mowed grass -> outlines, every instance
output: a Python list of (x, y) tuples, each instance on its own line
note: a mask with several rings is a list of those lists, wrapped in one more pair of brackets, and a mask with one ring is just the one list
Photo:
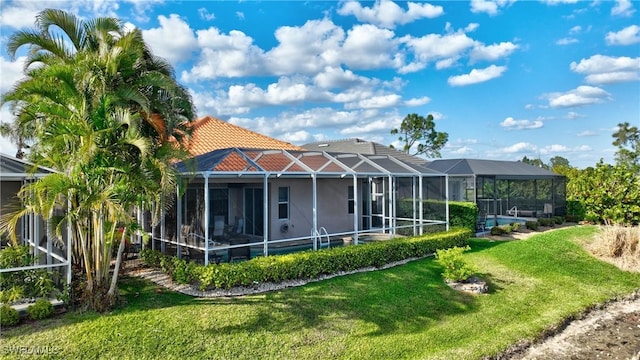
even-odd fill
[[(640, 274), (624, 272), (589, 255), (576, 243), (595, 234), (595, 227), (575, 227), (537, 235), (527, 240), (504, 242), (489, 242), (483, 239), (472, 239), (470, 252), (464, 255), (490, 283), (491, 293), (477, 296), (455, 292), (445, 285), (440, 274), (442, 270), (433, 259), (424, 259), (390, 269), (345, 276), (266, 294), (234, 298), (198, 299), (162, 290), (152, 283), (132, 278), (122, 279), (121, 292), (127, 303), (109, 314), (69, 313), (61, 317), (2, 331), (2, 348), (53, 346), (56, 352), (48, 355), (53, 358), (181, 359), (188, 358), (217, 359), (325, 359), (330, 358), (353, 359), (472, 359), (499, 353), (518, 341), (537, 338), (544, 330), (593, 305), (630, 292), (640, 287)], [(3, 356), (16, 356), (5, 351)]]

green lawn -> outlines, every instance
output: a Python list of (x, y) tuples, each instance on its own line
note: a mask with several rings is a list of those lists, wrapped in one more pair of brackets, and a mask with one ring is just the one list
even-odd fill
[(430, 258), (390, 269), (340, 277), (299, 287), (260, 295), (225, 299), (196, 299), (183, 295), (162, 291), (153, 284), (136, 279), (124, 278), (120, 289), (128, 304), (108, 314), (73, 313), (33, 325), (3, 330), (1, 351), (18, 346), (53, 346), (56, 353), (51, 357), (141, 359), (145, 358), (180, 359), (184, 358), (223, 359), (230, 358), (253, 359), (261, 358), (306, 359), (344, 358), (351, 359), (394, 359), (398, 358), (471, 359), (498, 353), (522, 339), (534, 339), (545, 329), (592, 305), (640, 288), (640, 274), (627, 273), (591, 257), (576, 244), (577, 240), (594, 235), (595, 227), (576, 227), (540, 234), (527, 240), (507, 242), (491, 242), (481, 239), (471, 240), (472, 251), (465, 255), (492, 284), (488, 295), (474, 296), (455, 292), (443, 283), (439, 266)]

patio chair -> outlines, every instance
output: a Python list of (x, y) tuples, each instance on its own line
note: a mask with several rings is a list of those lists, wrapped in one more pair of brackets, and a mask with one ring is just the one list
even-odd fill
[(553, 215), (553, 205), (550, 203), (545, 203), (543, 209), (543, 216), (549, 218)]
[(485, 213), (481, 211), (478, 215), (476, 223), (476, 232), (480, 232), (483, 237), (486, 230), (486, 225), (487, 217), (486, 213)]
[(214, 226), (213, 233), (212, 235), (214, 239), (218, 238), (222, 238), (224, 235), (224, 226), (225, 228), (224, 216), (214, 216)]
[(243, 230), (244, 223), (244, 219), (240, 217), (236, 217), (235, 224), (231, 231), (232, 235), (235, 235), (242, 234)]
[[(232, 262), (243, 260), (250, 260), (250, 246), (243, 246), (245, 247), (234, 248), (230, 248), (228, 254), (230, 264)], [(247, 237), (235, 237), (237, 238), (232, 238), (230, 243), (231, 245), (248, 244), (250, 239)]]

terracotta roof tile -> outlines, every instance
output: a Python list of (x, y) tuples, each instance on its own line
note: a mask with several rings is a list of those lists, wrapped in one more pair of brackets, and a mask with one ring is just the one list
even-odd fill
[(196, 120), (191, 123), (192, 129), (192, 135), (187, 147), (192, 156), (196, 156), (220, 149), (233, 148), (276, 149), (293, 150), (302, 150), (302, 148), (287, 142), (281, 141), (226, 122), (210, 116), (207, 116)]

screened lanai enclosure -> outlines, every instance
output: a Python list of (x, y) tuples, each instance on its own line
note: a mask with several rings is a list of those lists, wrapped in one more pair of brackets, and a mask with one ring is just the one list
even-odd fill
[[(61, 290), (64, 283), (69, 284), (71, 280), (71, 248), (68, 238), (56, 239), (51, 228), (51, 224), (38, 216), (30, 214), (22, 217), (19, 222), (15, 233), (19, 245), (28, 246), (32, 262), (23, 266), (0, 268), (0, 276), (8, 279), (17, 273), (45, 269), (58, 284)], [(16, 196), (23, 185), (33, 182), (56, 171), (43, 167), (37, 167), (26, 161), (0, 153), (0, 215), (4, 214), (22, 206)], [(12, 244), (9, 234), (2, 234), (0, 241), (0, 250)], [(63, 209), (57, 209), (51, 215), (55, 217), (63, 214)]]
[(566, 178), (545, 169), (521, 162), (468, 159), (454, 159), (450, 160), (436, 160), (428, 164), (428, 168), (446, 173), (449, 179), (449, 198), (453, 201), (468, 201), (476, 203), (480, 212), (488, 215), (533, 218), (556, 216), (562, 216), (566, 214)]
[(444, 174), (385, 155), (370, 155), (282, 150), (264, 150), (232, 148), (213, 151), (177, 165), (185, 181), (172, 208), (163, 216), (160, 224), (152, 229), (152, 247), (166, 253), (188, 258), (203, 263), (245, 260), (255, 257), (363, 243), (400, 235), (410, 235), (448, 228), (447, 180)]

